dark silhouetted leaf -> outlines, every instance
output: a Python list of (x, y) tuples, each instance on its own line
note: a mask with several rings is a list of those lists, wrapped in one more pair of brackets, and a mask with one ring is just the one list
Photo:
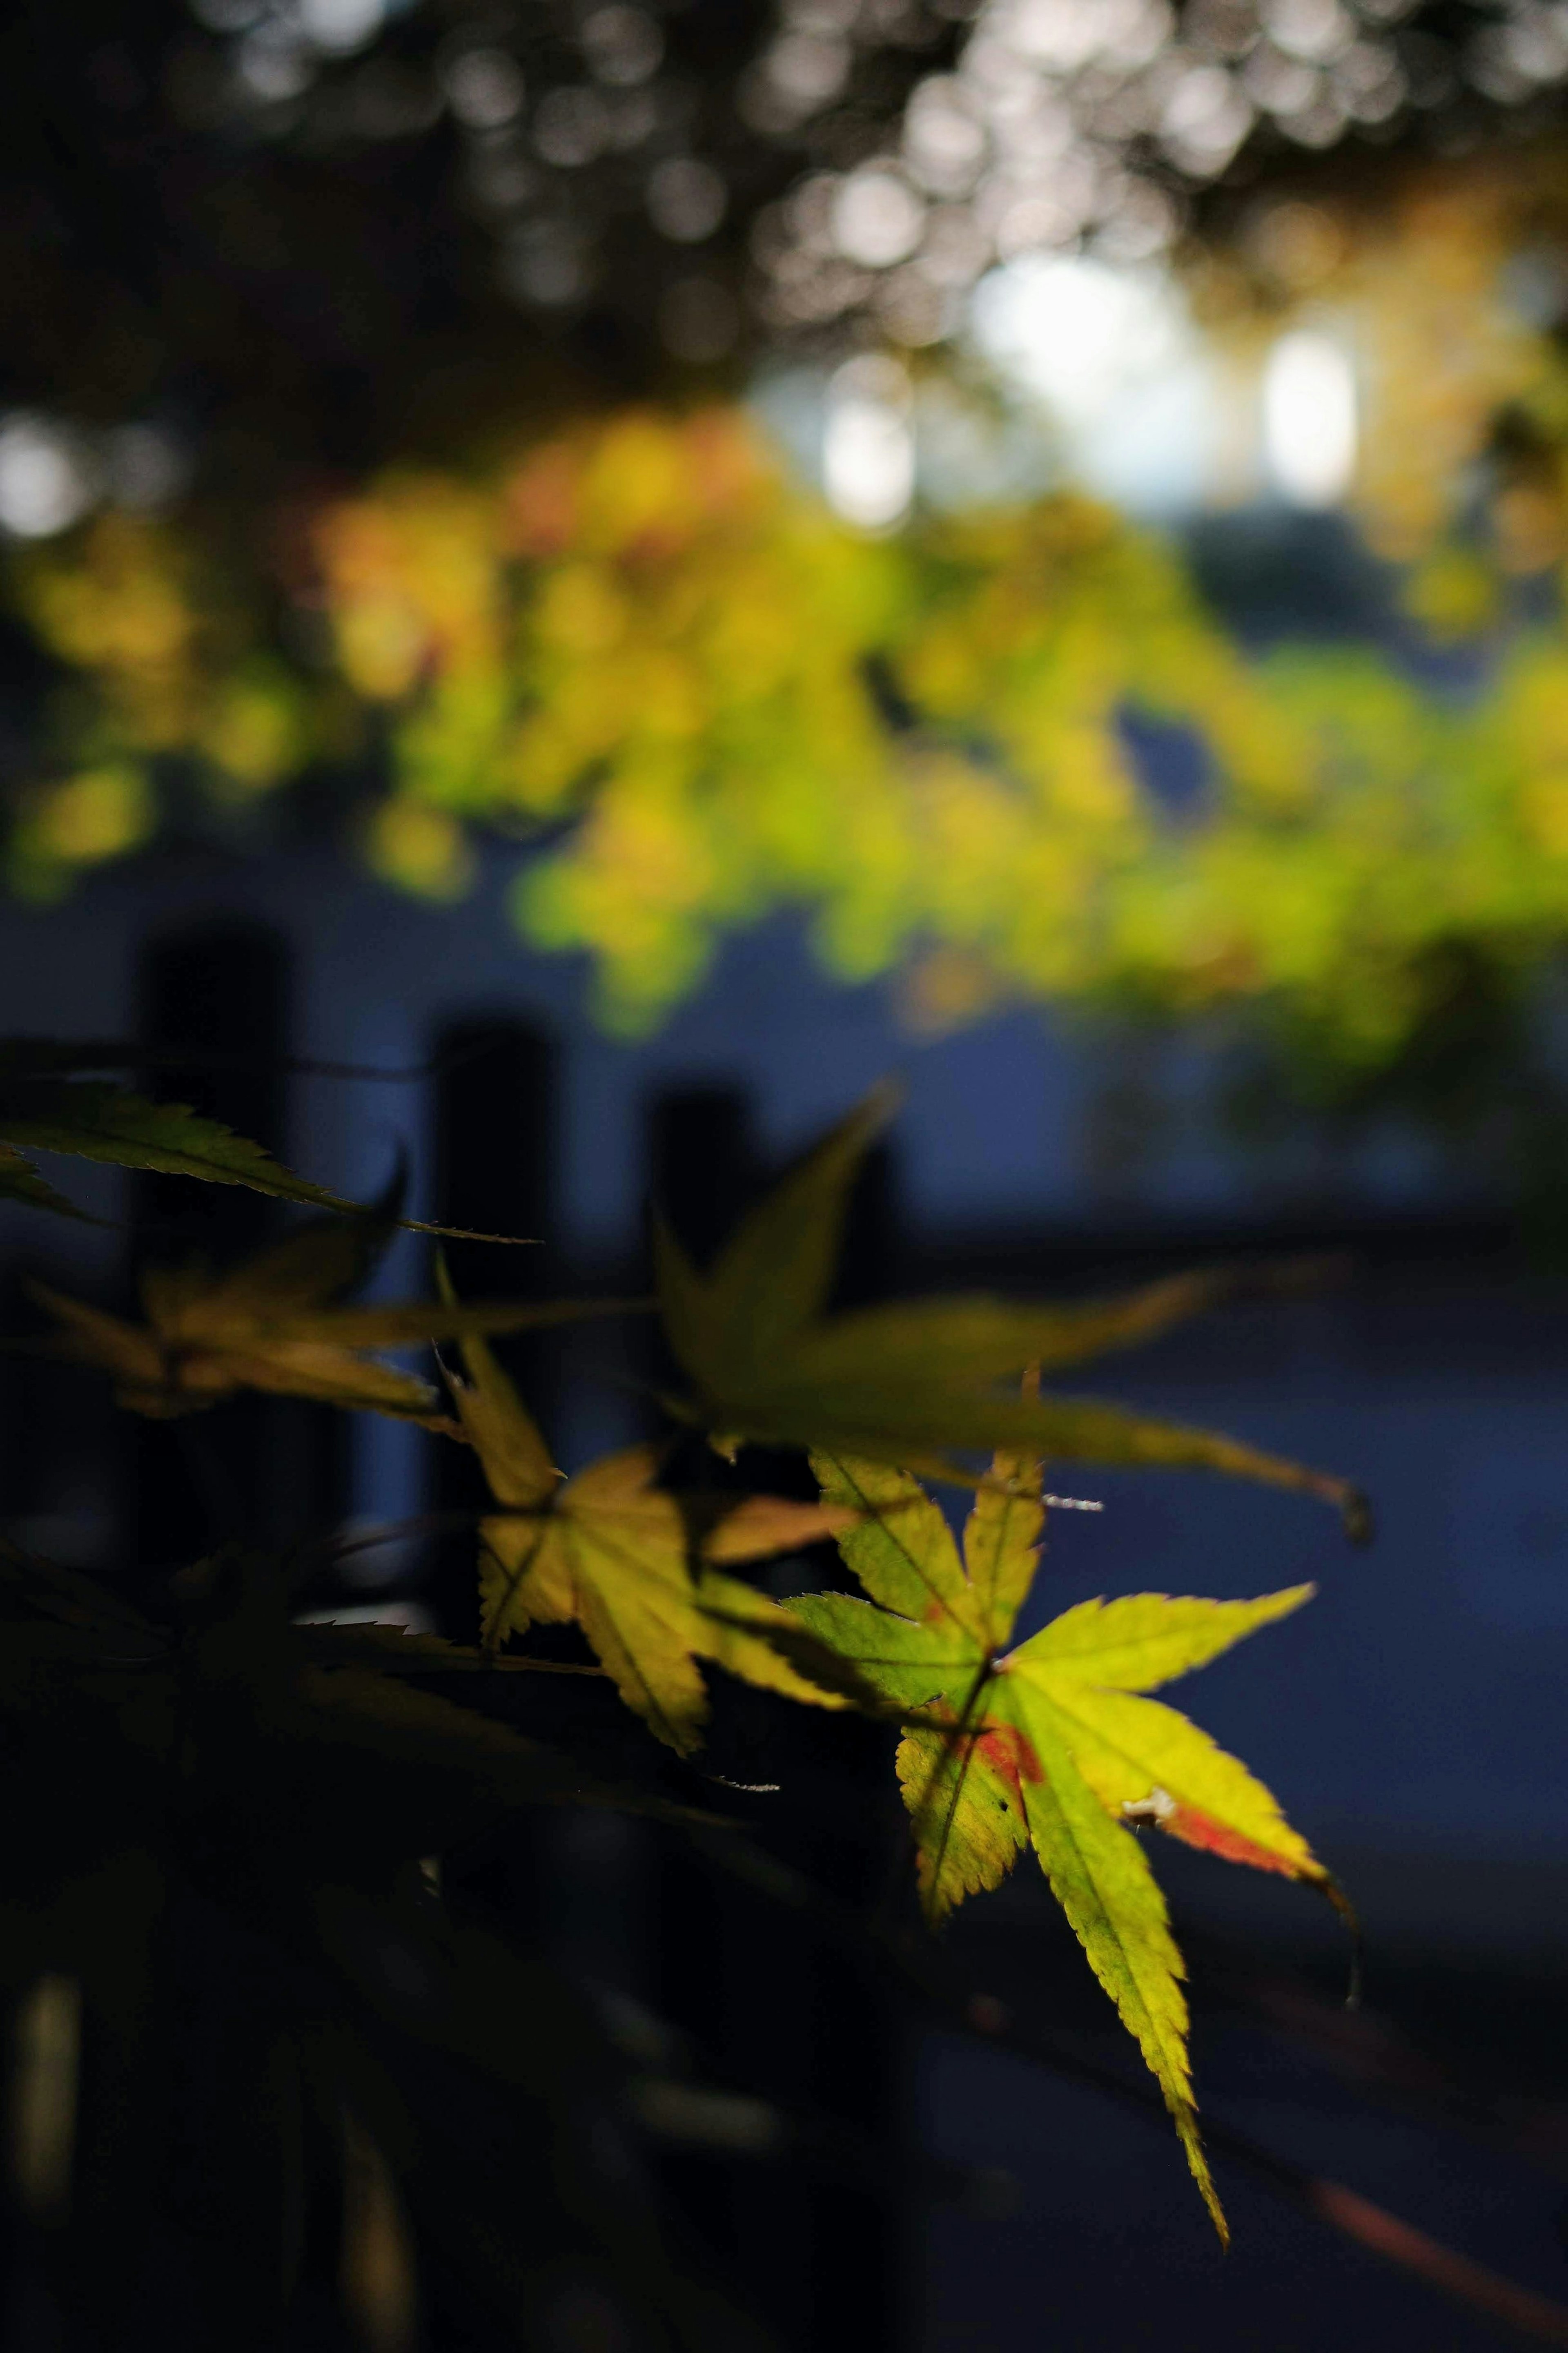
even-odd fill
[(655, 1232), (660, 1301), (672, 1347), (696, 1386), (694, 1398), (671, 1401), (674, 1412), (708, 1430), (723, 1451), (742, 1440), (813, 1448), (973, 1483), (957, 1455), (1026, 1448), (1047, 1458), (1209, 1470), (1315, 1494), (1337, 1505), (1353, 1534), (1364, 1533), (1365, 1503), (1349, 1483), (1224, 1437), (1090, 1401), (1005, 1390), (1030, 1364), (1050, 1372), (1150, 1338), (1226, 1297), (1238, 1279), (1224, 1272), (1175, 1277), (1120, 1298), (1086, 1304), (1018, 1304), (981, 1297), (906, 1303), (826, 1318), (823, 1312), (851, 1182), (867, 1145), (892, 1105), (882, 1090), (827, 1136), (743, 1223), (707, 1275), (698, 1273), (666, 1225)]
[(147, 1270), (141, 1282), (146, 1322), (140, 1325), (36, 1283), (31, 1292), (60, 1327), (45, 1350), (110, 1374), (121, 1404), (148, 1417), (165, 1419), (205, 1409), (238, 1389), (251, 1388), (412, 1419), (446, 1435), (461, 1437), (430, 1382), (362, 1352), (451, 1340), (474, 1333), (516, 1332), (622, 1311), (619, 1302), (508, 1303), (460, 1306), (443, 1302), (333, 1308), (321, 1303), (365, 1274), (389, 1232), (392, 1220), (363, 1214), (313, 1223), (218, 1276), (199, 1266)]

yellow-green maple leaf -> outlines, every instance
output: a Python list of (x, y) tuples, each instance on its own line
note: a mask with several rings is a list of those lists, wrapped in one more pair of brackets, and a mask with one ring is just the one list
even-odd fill
[(467, 1338), (462, 1348), (467, 1379), (447, 1376), (464, 1432), (476, 1449), (500, 1513), (482, 1521), (479, 1581), (484, 1640), (491, 1647), (533, 1622), (578, 1622), (623, 1699), (663, 1742), (685, 1755), (700, 1745), (708, 1702), (699, 1660), (708, 1658), (743, 1679), (818, 1705), (842, 1707), (857, 1679), (785, 1611), (720, 1567), (791, 1551), (844, 1528), (853, 1513), (844, 1507), (763, 1496), (741, 1499), (695, 1546), (677, 1498), (658, 1486), (658, 1451), (646, 1444), (614, 1452), (565, 1481), (510, 1380), (481, 1341)]
[(850, 1188), (863, 1155), (895, 1100), (880, 1088), (826, 1138), (741, 1224), (707, 1273), (698, 1273), (667, 1226), (655, 1229), (660, 1306), (673, 1349), (695, 1387), (691, 1397), (669, 1400), (673, 1412), (710, 1432), (726, 1451), (738, 1440), (811, 1448), (973, 1483), (954, 1456), (964, 1451), (1029, 1449), (1052, 1459), (1205, 1469), (1316, 1494), (1338, 1505), (1355, 1534), (1364, 1528), (1365, 1503), (1351, 1484), (1213, 1432), (1173, 1425), (1103, 1401), (1017, 1392), (1016, 1378), (1031, 1364), (1049, 1373), (1155, 1335), (1226, 1296), (1237, 1279), (1226, 1271), (1173, 1277), (1115, 1299), (1082, 1303), (1016, 1303), (983, 1296), (904, 1302), (831, 1316), (826, 1313)]
[(1310, 1598), (1310, 1586), (1237, 1603), (1148, 1594), (1078, 1605), (1015, 1649), (1007, 1647), (1035, 1572), (1044, 1514), (1038, 1462), (1000, 1453), (976, 1493), (961, 1555), (941, 1512), (909, 1474), (864, 1461), (814, 1458), (825, 1500), (859, 1514), (838, 1545), (871, 1599), (833, 1594), (799, 1597), (786, 1606), (906, 1716), (897, 1770), (915, 1831), (922, 1901), (937, 1920), (966, 1895), (997, 1884), (1026, 1844), (1033, 1848), (1094, 1969), (1161, 2084), (1200, 2189), (1223, 2235), (1225, 2225), (1199, 2140), (1187, 2054), (1183, 1970), (1161, 1892), (1131, 1827), (1150, 1822), (1189, 1843), (1333, 1891), (1328, 1874), (1262, 1785), (1185, 1717), (1142, 1694), (1201, 1664)]

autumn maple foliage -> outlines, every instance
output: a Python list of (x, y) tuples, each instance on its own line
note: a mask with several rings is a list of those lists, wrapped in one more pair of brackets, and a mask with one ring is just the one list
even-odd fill
[[(551, 2159), (559, 2224), (520, 2240), (495, 2203), (505, 2189), (421, 2108), (384, 2022), (496, 2077), (549, 2139), (626, 2063), (597, 2045), (544, 1963), (466, 1928), (442, 1906), (441, 1858), (520, 1807), (626, 1808), (679, 1823), (712, 1816), (635, 1765), (617, 1776), (566, 1714), (486, 1713), (483, 1694), (553, 1673), (597, 1674), (647, 1731), (665, 1774), (702, 1749), (715, 1672), (813, 1708), (860, 1711), (884, 1727), (909, 1818), (919, 1896), (933, 1925), (1030, 1850), (1158, 2084), (1217, 2228), (1226, 2229), (1197, 2128), (1180, 1958), (1143, 1832), (1151, 1831), (1342, 1897), (1268, 1790), (1181, 1713), (1145, 1695), (1303, 1605), (1307, 1586), (1238, 1602), (1148, 1594), (1082, 1600), (1018, 1642), (1048, 1509), (1042, 1467), (1052, 1461), (1202, 1469), (1319, 1495), (1360, 1527), (1362, 1501), (1345, 1482), (1223, 1437), (1056, 1390), (1067, 1368), (1152, 1335), (1222, 1297), (1226, 1280), (1200, 1273), (1091, 1304), (939, 1297), (833, 1313), (831, 1298), (851, 1184), (893, 1097), (880, 1090), (821, 1142), (743, 1221), (706, 1271), (658, 1228), (657, 1301), (459, 1302), (438, 1259), (431, 1299), (398, 1305), (345, 1305), (399, 1224), (395, 1197), (365, 1209), (321, 1191), (216, 1124), (118, 1085), (129, 1050), (27, 1044), (0, 1050), (0, 1134), (5, 1189), (38, 1208), (70, 1210), (23, 1155), (35, 1147), (261, 1189), (311, 1212), (295, 1230), (235, 1267), (144, 1270), (140, 1322), (39, 1286), (49, 1328), (16, 1343), (109, 1377), (121, 1407), (153, 1419), (198, 1415), (247, 1388), (412, 1419), (477, 1458), (490, 1500), (471, 1516), (479, 1641), (468, 1644), (370, 1625), (300, 1623), (294, 1599), (310, 1545), (276, 1559), (239, 1540), (212, 1559), (141, 1577), (134, 1604), (111, 1584), (6, 1548), (0, 1568), (0, 1722), (46, 1799), (4, 1895), (19, 1987), (44, 1969), (79, 1982), (86, 2017), (120, 2018), (127, 1999), (100, 1936), (103, 1916), (145, 1921), (142, 2000), (157, 1979), (161, 1921), (189, 1894), (280, 1957), (274, 2033), (305, 2099), (378, 2150), (418, 2225), (509, 2311), (526, 2305), (553, 2231), (576, 2232), (675, 2344), (717, 2341), (661, 2256)], [(645, 1316), (656, 1307), (677, 1376), (658, 1398), (668, 1431), (563, 1475), (543, 1431), (488, 1339), (606, 1312)], [(815, 1471), (818, 1499), (720, 1487), (696, 1513), (677, 1472), (696, 1435), (732, 1461), (749, 1447), (797, 1450)], [(566, 1668), (530, 1646), (536, 1626), (576, 1624), (595, 1664)], [(962, 1547), (922, 1479), (969, 1497)], [(80, 2228), (115, 2223), (89, 2166)], [(428, 1380), (384, 1353), (438, 1345)], [(834, 1576), (833, 1541), (861, 1591), (801, 1589)], [(96, 2276), (81, 2271), (59, 2293), (92, 2304)], [(744, 1573), (770, 1561), (770, 1592)]]

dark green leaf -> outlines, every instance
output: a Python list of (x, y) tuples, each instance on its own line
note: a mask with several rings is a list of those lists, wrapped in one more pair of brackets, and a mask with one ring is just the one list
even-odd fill
[(139, 1170), (191, 1176), (219, 1184), (238, 1186), (310, 1207), (352, 1213), (359, 1206), (295, 1175), (252, 1141), (181, 1104), (158, 1104), (127, 1089), (92, 1082), (21, 1081), (0, 1082), (0, 1139), (26, 1148), (50, 1150)]

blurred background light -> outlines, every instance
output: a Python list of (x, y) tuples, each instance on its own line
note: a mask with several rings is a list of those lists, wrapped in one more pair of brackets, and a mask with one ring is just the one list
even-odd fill
[(584, 19), (580, 36), (584, 51), (596, 78), (612, 86), (629, 87), (643, 83), (657, 72), (664, 54), (664, 37), (658, 25), (644, 10), (629, 5), (612, 5), (597, 9)]
[(117, 428), (105, 438), (103, 470), (106, 492), (116, 505), (136, 512), (151, 512), (169, 503), (184, 489), (189, 470), (186, 453), (174, 436), (158, 426), (132, 422)]
[(241, 39), (235, 53), (235, 69), (243, 88), (255, 99), (266, 104), (278, 104), (300, 96), (310, 83), (313, 68), (307, 45), (293, 27), (269, 19), (257, 24)]
[(584, 86), (557, 88), (545, 93), (535, 111), (532, 126), (534, 145), (544, 161), (563, 168), (576, 169), (593, 163), (609, 144), (612, 121), (603, 98), (594, 89)]
[(98, 491), (94, 474), (79, 438), (48, 419), (28, 414), (15, 414), (0, 423), (0, 528), (17, 538), (47, 538), (65, 531), (88, 512)]
[(915, 487), (915, 443), (909, 378), (894, 361), (869, 355), (846, 363), (835, 375), (827, 389), (823, 436), (822, 475), (829, 503), (847, 521), (867, 529), (884, 529), (897, 522), (910, 508)]
[(190, 0), (192, 13), (199, 23), (216, 33), (231, 34), (242, 31), (257, 22), (266, 12), (266, 0)]
[(873, 269), (886, 268), (908, 258), (920, 244), (926, 209), (918, 194), (900, 174), (889, 168), (868, 167), (848, 176), (838, 190), (833, 208), (833, 235), (839, 250), (851, 261)]
[(525, 92), (523, 75), (515, 59), (503, 49), (490, 45), (462, 49), (447, 61), (442, 75), (445, 94), (454, 115), (468, 129), (492, 131), (512, 121), (521, 108)]
[(1262, 378), (1263, 448), (1269, 479), (1289, 503), (1307, 510), (1330, 508), (1342, 501), (1354, 478), (1358, 440), (1357, 393), (1352, 364), (1342, 345), (1327, 334), (1300, 329), (1279, 338), (1268, 353)]
[(678, 243), (700, 243), (718, 230), (726, 211), (728, 193), (722, 175), (709, 163), (688, 156), (670, 156), (657, 164), (647, 182), (647, 201), (650, 219), (662, 235)]
[(586, 290), (590, 279), (584, 249), (573, 224), (563, 219), (544, 217), (525, 220), (505, 239), (500, 257), (500, 278), (504, 289), (523, 302), (551, 311), (576, 301)]
[(380, 31), (384, 18), (384, 0), (296, 0), (300, 30), (316, 47), (330, 53), (343, 54), (365, 46)]
[(1089, 487), (1136, 512), (1168, 513), (1203, 503), (1209, 484), (1215, 429), (1215, 368), (1173, 278), (1157, 264), (1119, 268), (1087, 256), (1034, 256), (1008, 263), (990, 275), (978, 290), (973, 312), (974, 344), (1010, 383), (1038, 400), (1057, 430), (1067, 469)]

